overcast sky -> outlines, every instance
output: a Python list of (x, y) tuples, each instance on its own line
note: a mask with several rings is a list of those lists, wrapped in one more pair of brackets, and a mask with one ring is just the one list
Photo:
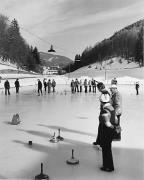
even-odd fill
[(88, 46), (94, 46), (98, 42), (106, 38), (109, 38), (114, 32), (119, 30), (124, 27), (139, 20), (144, 18), (144, 0), (0, 0), (0, 13), (9, 17), (10, 21), (14, 18), (18, 21), (22, 35), (26, 40), (29, 45), (37, 46), (39, 51), (48, 52), (46, 51), (50, 48), (50, 44), (53, 44), (57, 54), (64, 55), (73, 59), (76, 53), (81, 54), (84, 49)]

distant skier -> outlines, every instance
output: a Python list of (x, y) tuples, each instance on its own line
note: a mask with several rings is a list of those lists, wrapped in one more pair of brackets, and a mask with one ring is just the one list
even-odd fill
[(4, 82), (5, 94), (6, 96), (8, 92), (8, 95), (10, 95), (10, 84), (8, 80), (6, 79), (5, 84)]
[(139, 95), (139, 86), (140, 88), (139, 82), (136, 82), (135, 87), (136, 91), (136, 95)]
[(40, 79), (38, 79), (38, 96), (40, 96), (40, 92), (42, 96), (42, 81), (41, 83)]
[(117, 85), (117, 79), (114, 77), (111, 81), (111, 86), (113, 84)]
[(19, 89), (20, 85), (18, 77), (15, 82), (16, 94), (19, 93)]

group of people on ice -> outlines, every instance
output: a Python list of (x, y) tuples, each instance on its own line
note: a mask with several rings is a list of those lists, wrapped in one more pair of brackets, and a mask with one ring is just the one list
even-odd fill
[(95, 146), (99, 146), (97, 147), (102, 148), (102, 153), (103, 165), (101, 168), (101, 170), (109, 172), (114, 171), (114, 166), (112, 152), (111, 145), (113, 140), (121, 140), (121, 135), (120, 118), (122, 114), (122, 98), (119, 92), (117, 86), (117, 82), (115, 78), (113, 82), (113, 80), (111, 81), (110, 92), (106, 89), (104, 84), (101, 82), (100, 81), (97, 85), (97, 88), (101, 94), (100, 95), (99, 99), (100, 103), (100, 108), (99, 121), (98, 132), (96, 140), (93, 144)]
[[(51, 79), (48, 79), (48, 82), (46, 78), (44, 78), (43, 80), (43, 84), (42, 82), (39, 78), (38, 81), (38, 85), (37, 83), (38, 89), (37, 88), (38, 95), (42, 95), (42, 90), (44, 86), (44, 88), (45, 94), (47, 90), (49, 92), (47, 93), (55, 92), (56, 82), (53, 78), (51, 82)], [(4, 83), (5, 93), (6, 97), (8, 95), (10, 95), (10, 83), (7, 78)], [(16, 94), (17, 94), (19, 93), (20, 83), (18, 78), (17, 78), (14, 83), (14, 85), (16, 89)]]
[[(5, 95), (10, 95), (10, 84), (7, 78), (5, 82), (4, 81)], [(19, 92), (20, 82), (19, 84), (19, 79), (17, 78), (14, 83), (16, 90), (16, 94), (20, 93)]]
[(55, 92), (56, 82), (53, 78), (51, 82), (51, 79), (48, 79), (48, 82), (46, 78), (44, 78), (43, 81), (43, 86), (41, 81), (42, 80), (38, 79), (38, 95), (40, 95), (41, 94), (42, 96), (42, 88), (44, 85), (44, 89), (45, 93), (48, 92), (49, 93), (53, 92), (54, 93)]
[(78, 80), (77, 77), (74, 81), (73, 78), (70, 85), (71, 87), (71, 92), (73, 93), (78, 92), (82, 92), (84, 87), (84, 91), (85, 93), (90, 92), (96, 93), (96, 83), (97, 81), (93, 79), (91, 80), (89, 80), (85, 79), (82, 83), (82, 80)]

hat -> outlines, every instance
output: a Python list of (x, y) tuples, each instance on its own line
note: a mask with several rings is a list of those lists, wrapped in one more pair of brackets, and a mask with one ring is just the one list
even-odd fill
[(111, 89), (117, 89), (117, 85), (113, 84), (112, 84), (110, 88)]
[(100, 99), (99, 97), (100, 102), (106, 103), (110, 102), (110, 95), (108, 94), (101, 94)]
[(105, 87), (105, 86), (102, 82), (98, 82), (97, 87), (99, 89), (104, 89)]

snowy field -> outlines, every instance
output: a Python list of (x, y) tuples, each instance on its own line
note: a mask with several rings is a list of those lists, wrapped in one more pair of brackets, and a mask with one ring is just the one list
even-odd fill
[[(136, 96), (134, 85), (119, 85), (118, 88), (122, 95), (123, 99), (123, 114), (121, 118), (122, 134), (122, 140), (119, 142), (113, 142), (113, 154), (115, 169), (115, 171), (111, 173), (103, 172), (99, 169), (102, 164), (101, 152), (91, 145), (96, 138), (98, 123), (99, 108), (98, 91), (96, 94), (90, 93), (85, 94), (84, 92), (81, 93), (71, 94), (69, 85), (58, 84), (56, 89), (56, 93), (47, 94), (42, 96), (37, 96), (37, 89), (36, 85), (32, 86), (22, 87), (20, 89), (20, 94), (16, 96), (14, 87), (11, 90), (11, 96), (4, 96), (4, 90), (0, 88), (0, 141), (1, 145), (0, 156), (0, 179), (34, 179), (35, 175), (40, 174), (40, 163), (43, 162), (44, 166), (44, 173), (49, 175), (51, 180), (106, 180), (144, 180), (144, 145), (143, 141), (144, 133), (143, 109), (144, 105), (144, 92), (143, 88), (140, 88), (140, 95)], [(64, 141), (54, 144), (50, 143), (49, 140), (54, 133), (58, 134), (58, 128), (61, 128), (61, 134), (65, 139)], [(76, 166), (71, 166), (66, 164), (66, 160), (70, 158), (72, 149), (75, 149), (75, 157), (80, 160), (80, 164)], [(9, 124), (14, 113), (19, 113), (21, 121), (20, 125), (13, 125)], [(29, 148), (28, 143), (29, 139), (33, 141), (33, 146)]]

